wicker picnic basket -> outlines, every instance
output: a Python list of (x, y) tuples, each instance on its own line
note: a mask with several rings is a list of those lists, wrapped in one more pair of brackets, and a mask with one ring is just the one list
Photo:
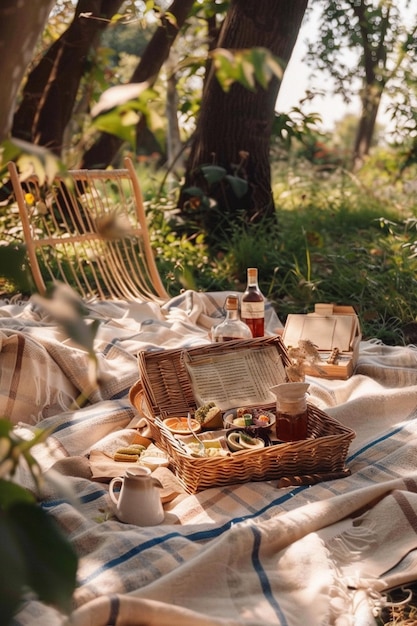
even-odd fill
[[(278, 479), (280, 487), (289, 484), (312, 484), (319, 481), (348, 475), (349, 471), (345, 464), (350, 443), (355, 436), (354, 432), (312, 405), (308, 403), (308, 439), (265, 447), (261, 450), (240, 451), (227, 456), (202, 458), (189, 456), (176, 438), (163, 424), (162, 420), (169, 416), (182, 416), (195, 412), (197, 406), (190, 378), (184, 362), (184, 349), (144, 351), (138, 355), (138, 362), (140, 378), (130, 391), (130, 400), (136, 408), (147, 416), (153, 439), (157, 445), (167, 453), (173, 470), (185, 489), (192, 494), (207, 488), (245, 482)], [(290, 362), (284, 344), (279, 336), (212, 344), (186, 350), (187, 354), (218, 354), (230, 350), (255, 349), (273, 345), (278, 351), (285, 368)], [(274, 409), (275, 405), (261, 407)]]

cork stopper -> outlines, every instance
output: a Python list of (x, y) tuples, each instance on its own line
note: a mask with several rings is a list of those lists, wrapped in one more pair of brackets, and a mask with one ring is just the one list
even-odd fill
[(239, 300), (237, 296), (233, 295), (229, 295), (226, 299), (226, 303), (225, 306), (226, 310), (238, 310), (239, 302)]

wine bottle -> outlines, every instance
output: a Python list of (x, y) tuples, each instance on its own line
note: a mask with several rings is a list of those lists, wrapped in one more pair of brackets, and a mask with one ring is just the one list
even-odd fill
[(265, 301), (262, 293), (258, 285), (258, 272), (257, 268), (247, 268), (247, 286), (245, 291), (242, 296), (241, 307), (241, 318), (247, 325), (249, 327), (254, 338), (264, 336)]
[(239, 301), (238, 296), (230, 295), (226, 299), (225, 310), (226, 308), (226, 316), (223, 322), (222, 322), (215, 327), (213, 331), (213, 340), (216, 342), (222, 342), (240, 339), (249, 339), (253, 337), (248, 326), (240, 319), (238, 307), (239, 307)]

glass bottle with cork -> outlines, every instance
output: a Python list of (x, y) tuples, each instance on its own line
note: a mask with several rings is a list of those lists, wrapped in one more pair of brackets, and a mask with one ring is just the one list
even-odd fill
[(247, 286), (245, 291), (242, 296), (241, 305), (241, 318), (247, 325), (250, 328), (253, 338), (264, 336), (265, 301), (258, 284), (258, 272), (257, 268), (247, 268)]
[(214, 342), (224, 342), (232, 340), (245, 339), (249, 339), (253, 337), (248, 326), (240, 319), (239, 312), (239, 299), (237, 295), (229, 295), (226, 299), (225, 307), (226, 313), (226, 319), (215, 327), (212, 334)]

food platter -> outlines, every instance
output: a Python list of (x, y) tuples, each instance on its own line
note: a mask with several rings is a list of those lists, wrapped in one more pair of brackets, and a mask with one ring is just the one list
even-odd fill
[[(238, 452), (252, 450), (259, 450), (272, 444), (270, 437), (275, 438), (272, 428), (276, 421), (275, 413), (260, 408), (246, 407), (240, 407), (223, 413), (211, 402), (197, 409), (190, 421), (185, 417), (169, 417), (164, 419), (162, 423), (184, 447), (184, 451), (192, 456), (214, 456), (228, 454), (234, 454)], [(211, 428), (212, 420), (206, 421), (206, 415), (217, 413), (216, 426)], [(212, 445), (216, 439), (216, 446)]]
[(276, 421), (276, 416), (273, 412), (262, 409), (254, 408), (240, 407), (242, 408), (232, 409), (226, 412), (223, 417), (224, 427), (227, 428), (240, 428), (250, 426), (266, 429), (271, 429), (274, 425)]

